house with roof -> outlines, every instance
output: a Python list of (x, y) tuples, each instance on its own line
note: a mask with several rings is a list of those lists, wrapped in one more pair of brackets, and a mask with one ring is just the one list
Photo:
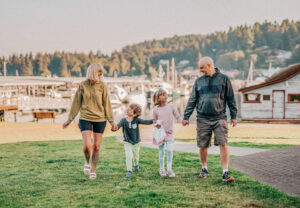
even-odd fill
[(267, 79), (262, 83), (256, 85), (245, 87), (238, 90), (242, 93), (241, 106), (241, 117), (242, 121), (251, 121), (274, 122), (280, 121), (296, 123), (300, 123), (300, 63), (297, 63), (288, 67), (273, 75)]

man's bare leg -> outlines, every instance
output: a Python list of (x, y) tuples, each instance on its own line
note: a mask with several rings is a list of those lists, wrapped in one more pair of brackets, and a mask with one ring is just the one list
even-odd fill
[(200, 148), (199, 152), (202, 166), (207, 166), (208, 152), (208, 148)]

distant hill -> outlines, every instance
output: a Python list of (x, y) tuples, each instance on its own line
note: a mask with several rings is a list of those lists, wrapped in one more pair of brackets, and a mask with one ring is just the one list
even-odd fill
[[(120, 51), (115, 51), (109, 56), (102, 54), (100, 51), (95, 54), (91, 52), (89, 54), (79, 53), (57, 52), (53, 54), (43, 54), (39, 53), (34, 56), (31, 53), (18, 55), (13, 54), (6, 60), (7, 64), (7, 75), (15, 75), (17, 70), (20, 75), (44, 75), (55, 74), (59, 76), (84, 76), (88, 65), (95, 62), (103, 64), (106, 70), (107, 75), (111, 77), (115, 71), (122, 75), (138, 75), (145, 74), (153, 77), (157, 75), (157, 71), (160, 61), (174, 57), (178, 70), (181, 71), (189, 67), (196, 68), (198, 59), (203, 56), (210, 56), (215, 60), (216, 65), (226, 70), (233, 69), (244, 71), (248, 69), (251, 59), (254, 63), (256, 68), (267, 68), (270, 60), (274, 66), (285, 67), (283, 66), (300, 61), (300, 21), (291, 21), (287, 19), (280, 23), (274, 22), (255, 23), (253, 26), (243, 25), (221, 32), (217, 32), (205, 35), (194, 35), (176, 36), (159, 40), (145, 41), (141, 43), (126, 46)], [(0, 73), (3, 69), (3, 64), (4, 58), (0, 58)]]

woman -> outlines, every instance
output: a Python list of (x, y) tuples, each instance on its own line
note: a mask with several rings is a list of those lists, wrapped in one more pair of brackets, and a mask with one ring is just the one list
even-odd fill
[[(68, 121), (63, 124), (63, 128), (66, 128), (72, 121), (80, 111), (79, 129), (80, 128), (83, 140), (83, 152), (86, 160), (84, 166), (84, 174), (90, 175), (90, 179), (96, 179), (96, 168), (99, 157), (99, 153), (101, 140), (106, 124), (107, 119), (113, 127), (114, 123), (111, 105), (106, 85), (102, 82), (103, 68), (101, 64), (91, 64), (87, 70), (87, 78), (85, 81), (81, 82), (74, 98), (71, 109), (69, 114)], [(92, 153), (92, 168), (91, 170), (90, 161), (91, 151)], [(93, 132), (93, 137), (94, 141), (92, 146), (91, 140), (91, 136)]]

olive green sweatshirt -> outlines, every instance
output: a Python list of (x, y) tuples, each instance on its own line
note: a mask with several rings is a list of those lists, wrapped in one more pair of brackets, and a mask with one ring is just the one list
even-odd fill
[(81, 82), (78, 88), (73, 101), (69, 115), (68, 121), (69, 123), (75, 118), (80, 110), (80, 119), (95, 122), (102, 122), (108, 120), (112, 126), (114, 122), (112, 111), (110, 100), (106, 85), (102, 81), (92, 84), (90, 80), (86, 80)]

